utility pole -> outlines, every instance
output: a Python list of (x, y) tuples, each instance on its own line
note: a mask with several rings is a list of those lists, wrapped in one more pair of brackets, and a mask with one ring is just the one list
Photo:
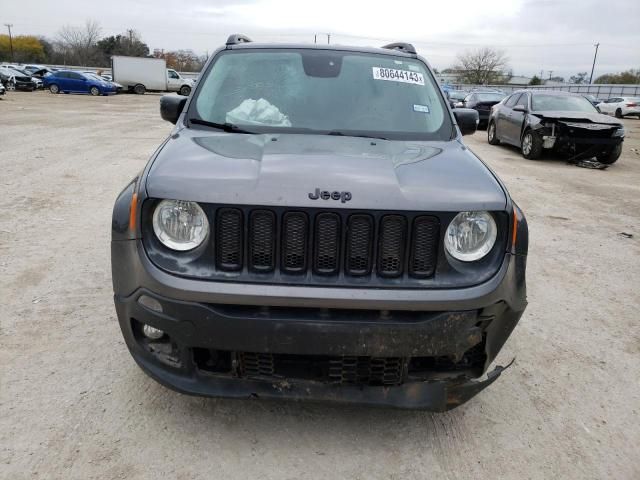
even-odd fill
[(593, 46), (595, 46), (595, 50), (592, 68), (589, 84), (592, 84), (593, 76), (596, 60), (597, 55), (599, 46), (599, 43), (597, 43)]
[(327, 33), (327, 44), (330, 44), (330, 40), (331, 34)]
[(551, 71), (547, 71), (549, 72), (549, 81), (551, 79), (553, 71), (549, 70)]
[(540, 77), (538, 78), (542, 79), (543, 77), (544, 70), (540, 70)]
[(314, 44), (317, 44), (317, 34), (314, 34)]
[(4, 25), (8, 28), (10, 45), (11, 61), (13, 64), (14, 60), (14, 54), (12, 42), (12, 36), (11, 27), (14, 25), (8, 23)]

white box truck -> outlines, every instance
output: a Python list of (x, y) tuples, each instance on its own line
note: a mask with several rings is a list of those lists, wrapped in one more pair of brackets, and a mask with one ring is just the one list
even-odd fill
[(175, 91), (185, 96), (189, 95), (195, 83), (194, 80), (181, 77), (179, 73), (175, 70), (166, 68), (166, 63), (164, 59), (138, 57), (120, 56), (112, 56), (112, 71), (113, 81), (122, 85), (125, 90), (133, 92), (137, 94), (144, 94), (147, 90), (152, 91)]

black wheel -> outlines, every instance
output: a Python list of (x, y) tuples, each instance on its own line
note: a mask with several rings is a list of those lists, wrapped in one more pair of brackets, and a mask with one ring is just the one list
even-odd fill
[(615, 117), (618, 118), (622, 118), (623, 116), (620, 108), (618, 108), (615, 112)]
[(89, 91), (89, 93), (93, 96), (99, 96), (101, 93), (98, 87), (94, 86), (92, 86)]
[(191, 91), (191, 87), (190, 87), (187, 85), (183, 85), (180, 89), (179, 91), (180, 95), (186, 96), (190, 96), (189, 95)]
[(146, 88), (145, 86), (141, 84), (138, 84), (134, 86), (133, 90), (135, 94), (141, 95), (145, 93), (146, 92)]
[(530, 130), (529, 130), (524, 133), (522, 139), (521, 150), (524, 157), (525, 158), (533, 160), (539, 159), (541, 157), (543, 146), (543, 142), (541, 138)]
[(491, 121), (488, 126), (487, 131), (487, 133), (488, 143), (492, 145), (499, 145), (500, 141), (497, 136), (496, 126), (495, 121)]
[(56, 94), (60, 93), (60, 90), (57, 84), (51, 84), (49, 87), (49, 89), (50, 93), (55, 94)]
[(611, 151), (597, 155), (596, 156), (597, 161), (603, 164), (612, 164), (616, 162), (619, 158), (622, 152), (622, 144), (618, 144), (618, 145), (614, 147)]

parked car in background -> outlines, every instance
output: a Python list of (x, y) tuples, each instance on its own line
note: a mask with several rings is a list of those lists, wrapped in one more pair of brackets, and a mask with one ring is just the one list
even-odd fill
[(184, 78), (175, 70), (166, 68), (166, 61), (162, 59), (121, 56), (112, 56), (112, 70), (113, 79), (127, 90), (137, 94), (144, 94), (147, 90), (154, 91), (175, 91), (184, 96), (188, 96), (195, 84), (194, 80)]
[(29, 72), (33, 76), (38, 76), (41, 78), (52, 72), (57, 69), (52, 69), (48, 67), (40, 65), (36, 65), (26, 64), (21, 69)]
[(593, 104), (591, 105), (597, 106), (600, 102), (601, 104), (602, 100), (597, 98), (593, 95), (589, 95), (589, 94), (583, 96)]
[(640, 97), (612, 97), (598, 104), (598, 109), (603, 113), (613, 115), (617, 118), (622, 118), (625, 116), (638, 116), (640, 119)]
[(79, 93), (90, 94), (94, 96), (114, 94), (117, 92), (117, 88), (111, 83), (105, 81), (94, 75), (90, 76), (81, 72), (66, 70), (59, 70), (44, 77), (44, 86), (49, 89), (52, 94), (62, 93)]
[(463, 106), (463, 102), (465, 98), (469, 95), (469, 92), (464, 90), (452, 90), (447, 92), (447, 95), (451, 108), (459, 108)]
[(521, 148), (523, 156), (528, 159), (539, 159), (544, 149), (550, 149), (570, 155), (573, 159), (596, 157), (600, 163), (609, 164), (615, 163), (621, 154), (625, 131), (621, 122), (600, 113), (583, 95), (565, 92), (544, 91), (540, 92), (524, 91), (516, 91), (504, 101), (492, 107), (488, 128), (488, 142), (493, 145), (504, 142)]
[(97, 73), (89, 72), (83, 72), (84, 74), (97, 80), (103, 82), (108, 83), (114, 86), (115, 87), (117, 92), (121, 91), (123, 87), (119, 84), (110, 80), (107, 80), (104, 75), (98, 75)]
[(36, 85), (33, 81), (31, 76), (18, 70), (4, 66), (0, 66), (0, 81), (7, 89), (11, 85), (20, 90), (33, 91), (36, 89)]
[(26, 77), (30, 77), (32, 82), (35, 84), (36, 89), (42, 89), (43, 87), (43, 83), (42, 79), (34, 75), (29, 71), (24, 68), (20, 67), (14, 68), (14, 70), (18, 72), (19, 72), (25, 76)]
[(486, 127), (488, 123), (491, 110), (491, 107), (503, 100), (506, 96), (505, 94), (496, 92), (484, 92), (480, 91), (468, 94), (464, 99), (461, 106), (464, 108), (470, 108), (478, 111), (479, 117), (479, 127)]

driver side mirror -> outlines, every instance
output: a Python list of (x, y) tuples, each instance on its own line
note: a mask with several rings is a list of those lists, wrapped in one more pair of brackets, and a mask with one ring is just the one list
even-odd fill
[(162, 96), (160, 100), (160, 112), (162, 119), (171, 122), (172, 124), (176, 124), (186, 103), (187, 97), (172, 94)]
[(526, 112), (528, 111), (526, 107), (521, 105), (515, 105), (512, 110), (516, 112), (528, 113)]
[(462, 135), (466, 135), (475, 133), (479, 122), (479, 116), (478, 111), (473, 109), (461, 108), (455, 108), (453, 112), (457, 124), (460, 130)]

